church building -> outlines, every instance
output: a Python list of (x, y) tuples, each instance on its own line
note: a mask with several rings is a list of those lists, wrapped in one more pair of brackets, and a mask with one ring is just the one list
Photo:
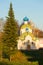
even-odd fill
[(34, 36), (33, 33), (33, 29), (30, 23), (31, 23), (29, 19), (30, 18), (24, 17), (23, 20), (23, 22), (20, 27), (20, 31), (18, 32), (20, 32), (20, 36), (19, 37), (17, 46), (18, 50), (25, 50), (38, 49), (39, 48), (39, 44), (38, 43), (39, 39)]

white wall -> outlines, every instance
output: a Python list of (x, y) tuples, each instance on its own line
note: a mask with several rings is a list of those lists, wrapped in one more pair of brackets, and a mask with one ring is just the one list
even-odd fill
[[(18, 40), (18, 45), (17, 46), (18, 50), (21, 49), (25, 49), (23, 50), (27, 49), (27, 43), (28, 45), (27, 41), (30, 40), (28, 41), (32, 42), (32, 40), (31, 36), (27, 35), (29, 36), (26, 36), (25, 40), (21, 41), (22, 40)], [(25, 44), (24, 45), (24, 43), (25, 43)]]
[[(27, 32), (26, 29), (27, 28), (24, 28), (20, 30), (20, 35), (26, 32)], [(28, 28), (30, 30), (28, 32), (32, 33), (32, 29)]]
[(24, 51), (27, 47), (24, 43), (24, 41), (18, 40), (18, 45), (17, 46), (18, 50), (23, 49)]
[(20, 35), (24, 33), (25, 32), (25, 28), (20, 30)]
[(43, 38), (40, 38), (38, 44), (39, 42), (39, 48), (43, 48)]
[(32, 38), (29, 34), (28, 37), (27, 35), (25, 39), (26, 41), (30, 40), (30, 42), (32, 42)]

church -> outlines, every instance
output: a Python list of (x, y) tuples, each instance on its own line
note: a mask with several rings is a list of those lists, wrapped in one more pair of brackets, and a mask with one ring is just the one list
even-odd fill
[(38, 38), (34, 36), (33, 32), (33, 28), (30, 21), (28, 17), (24, 17), (23, 19), (23, 23), (21, 24), (19, 32), (20, 32), (19, 39), (16, 41), (18, 42), (17, 46), (18, 50), (31, 50), (32, 48), (32, 50), (40, 48), (39, 47), (39, 42), (38, 44), (39, 40)]

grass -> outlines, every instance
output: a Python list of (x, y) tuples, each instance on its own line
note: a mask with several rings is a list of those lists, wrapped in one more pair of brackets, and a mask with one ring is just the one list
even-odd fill
[[(0, 65), (43, 65), (42, 61), (43, 62), (43, 50), (40, 50), (38, 51), (36, 50), (36, 51), (34, 50), (34, 51), (31, 50), (31, 51), (24, 51), (22, 52), (17, 50), (11, 55), (11, 61), (8, 60), (8, 59), (7, 60), (5, 59), (1, 61), (0, 61)], [(37, 59), (37, 61), (28, 61), (27, 58), (31, 58), (34, 57), (33, 59), (35, 58), (35, 59)], [(2, 48), (1, 48), (2, 46), (0, 45), (0, 57), (3, 57), (1, 55)], [(40, 59), (42, 59), (40, 60)], [(38, 59), (37, 58), (38, 58)], [(41, 61), (41, 62), (40, 62)], [(39, 63), (38, 63), (39, 62)]]
[(33, 62), (35, 61), (32, 62), (27, 60), (28, 57), (31, 58), (31, 56), (27, 56), (23, 53), (22, 52), (17, 50), (18, 51), (14, 51), (16, 52), (12, 54), (10, 58), (10, 62), (8, 59), (3, 59), (0, 63), (0, 65), (38, 65), (38, 61)]
[(38, 65), (38, 63), (36, 62), (14, 62), (16, 61), (12, 62), (6, 61), (8, 62), (3, 61), (5, 62), (0, 62), (0, 65)]

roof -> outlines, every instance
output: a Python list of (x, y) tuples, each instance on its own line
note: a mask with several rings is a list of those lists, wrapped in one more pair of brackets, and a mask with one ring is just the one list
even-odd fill
[(22, 29), (27, 27), (31, 29), (32, 29), (31, 25), (29, 24), (23, 24), (21, 27)]
[(19, 39), (24, 40), (25, 37), (29, 35), (30, 36), (31, 36), (33, 40), (37, 40), (37, 39), (32, 33), (28, 32), (29, 33), (26, 32), (24, 33), (20, 36), (19, 35)]
[(24, 17), (23, 20), (24, 21), (29, 21), (29, 18), (28, 17)]

